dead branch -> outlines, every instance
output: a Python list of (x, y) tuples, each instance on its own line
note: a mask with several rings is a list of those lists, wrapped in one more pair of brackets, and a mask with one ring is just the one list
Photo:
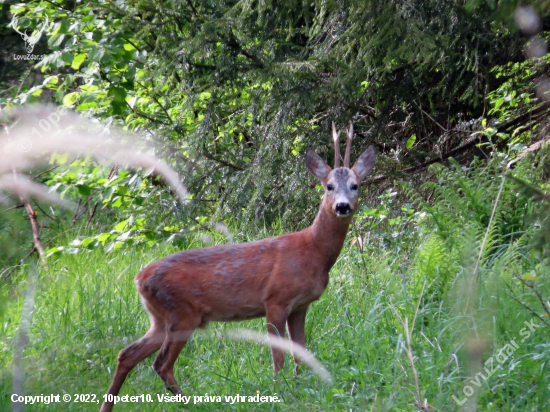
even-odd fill
[[(497, 142), (497, 138), (496, 134), (489, 139), (483, 134), (479, 132), (474, 132), (475, 134), (463, 144), (437, 157), (411, 167), (398, 171), (398, 173), (413, 173), (432, 164), (437, 163), (473, 148), (484, 140), (489, 141), (494, 144)], [(519, 124), (527, 120), (532, 116), (544, 113), (550, 109), (550, 102), (541, 105), (536, 108), (496, 127), (498, 133), (502, 133)], [(364, 183), (373, 183), (383, 181), (394, 176), (380, 175), (366, 181)]]
[(516, 276), (517, 279), (534, 292), (542, 306), (548, 317), (549, 316), (550, 318), (550, 312), (548, 308), (548, 306), (544, 301), (542, 297), (536, 288), (531, 284), (520, 277)]
[[(45, 251), (40, 238), (40, 229), (37, 218), (37, 215), (33, 208), (28, 199), (23, 196), (20, 196), (21, 201), (22, 201), (30, 220), (33, 234), (33, 242), (36, 249), (39, 253), (41, 261), (45, 269), (47, 270), (47, 264), (45, 255)], [(18, 175), (15, 169), (13, 171), (15, 177)]]

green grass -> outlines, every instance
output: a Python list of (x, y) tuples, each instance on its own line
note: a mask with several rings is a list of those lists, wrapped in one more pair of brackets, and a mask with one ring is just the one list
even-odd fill
[[(265, 319), (229, 324), (213, 323), (204, 331), (197, 331), (181, 353), (175, 366), (175, 375), (186, 395), (256, 395), (278, 395), (284, 403), (242, 404), (205, 403), (186, 406), (186, 410), (209, 411), (225, 410), (308, 411), (416, 410), (414, 374), (407, 353), (403, 325), (397, 320), (396, 313), (412, 324), (418, 300), (409, 296), (401, 281), (408, 277), (408, 260), (377, 248), (367, 251), (362, 259), (355, 249), (347, 245), (332, 272), (328, 288), (319, 301), (311, 305), (306, 322), (307, 347), (330, 372), (334, 380), (332, 385), (324, 383), (307, 368), (298, 378), (294, 376), (292, 359), (287, 354), (285, 368), (276, 384), (273, 380), (270, 349), (255, 343), (227, 339), (225, 331), (245, 327), (265, 334)], [(106, 254), (99, 249), (87, 254), (65, 255), (50, 264), (50, 274), (40, 273), (28, 341), (23, 353), (24, 390), (26, 395), (55, 394), (95, 394), (100, 401), (107, 391), (120, 350), (146, 332), (149, 322), (132, 279), (148, 263), (175, 251), (172, 247), (164, 246), (148, 250), (143, 249)], [(480, 309), (474, 313), (465, 311), (460, 302), (472, 285), (458, 286), (462, 275), (458, 274), (455, 291), (443, 300), (427, 295), (420, 306), (411, 343), (422, 398), (439, 411), (457, 411), (462, 409), (451, 398), (464, 399), (462, 391), (469, 381), (467, 340), (474, 336), (485, 342), (483, 362), (516, 336), (532, 317), (530, 313), (508, 297), (498, 281), (491, 287), (482, 286), (476, 299)], [(540, 328), (516, 350), (495, 374), (481, 384), (477, 409), (481, 411), (539, 411), (549, 409), (550, 345), (548, 328)], [(8, 305), (0, 325), (0, 410), (11, 410), (13, 351), (27, 287), (28, 267), (13, 274)], [(157, 403), (156, 395), (166, 393), (161, 380), (151, 369), (153, 355), (132, 370), (119, 395), (151, 394), (153, 403), (124, 403), (116, 405), (115, 411), (174, 411), (183, 409), (180, 405)], [(27, 404), (25, 411), (60, 410), (99, 410), (98, 403)]]

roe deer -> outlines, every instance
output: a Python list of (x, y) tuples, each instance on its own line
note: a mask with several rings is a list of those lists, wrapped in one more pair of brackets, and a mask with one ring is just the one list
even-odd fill
[[(325, 190), (320, 209), (312, 225), (301, 231), (248, 243), (210, 247), (179, 252), (164, 258), (144, 268), (134, 279), (151, 321), (151, 327), (143, 337), (121, 351), (118, 357), (118, 364), (108, 394), (117, 395), (128, 373), (140, 362), (160, 349), (152, 367), (162, 379), (168, 389), (175, 393), (183, 393), (173, 375), (173, 366), (180, 352), (195, 329), (204, 326), (211, 321), (236, 321), (262, 317), (267, 317), (267, 332), (284, 337), (286, 323), (292, 341), (305, 347), (305, 320), (308, 306), (320, 297), (327, 285), (329, 272), (340, 254), (353, 214), (357, 207), (359, 183), (373, 170), (376, 155), (372, 146), (368, 147), (353, 167), (349, 168), (353, 126), (348, 129), (344, 167), (340, 167), (339, 135), (333, 122), (332, 127), (335, 152), (335, 165), (333, 170), (312, 150), (308, 149), (305, 158), (308, 170), (320, 180)], [(278, 372), (285, 363), (281, 349), (272, 348), (274, 371)], [(111, 411), (114, 403), (105, 401), (101, 411)], [(295, 363), (300, 363), (295, 355)]]

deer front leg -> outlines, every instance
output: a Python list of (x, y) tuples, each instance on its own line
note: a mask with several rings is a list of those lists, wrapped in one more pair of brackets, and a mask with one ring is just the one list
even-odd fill
[[(296, 310), (290, 314), (287, 321), (288, 329), (290, 336), (291, 340), (295, 343), (300, 345), (305, 348), (305, 322), (308, 306)], [(297, 355), (293, 353), (294, 360), (296, 364), (296, 375), (300, 375), (299, 365), (301, 361)]]
[[(285, 338), (285, 325), (287, 318), (287, 314), (285, 309), (278, 305), (266, 305), (266, 315), (268, 332), (278, 337)], [(274, 380), (277, 380), (277, 372), (284, 367), (284, 353), (279, 349), (272, 346), (272, 351), (274, 370)]]

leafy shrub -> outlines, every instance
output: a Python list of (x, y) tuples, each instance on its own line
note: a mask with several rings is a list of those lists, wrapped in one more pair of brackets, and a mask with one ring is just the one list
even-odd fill
[[(487, 233), (480, 264), (487, 270), (497, 263), (508, 260), (517, 254), (517, 245), (525, 243), (525, 233), (532, 225), (532, 216), (536, 209), (536, 202), (531, 198), (522, 194), (516, 182), (511, 179), (502, 180), (507, 170), (503, 163), (508, 159), (502, 155), (497, 156), (486, 163), (476, 158), (465, 168), (451, 158), (449, 167), (437, 164), (430, 167), (430, 171), (435, 174), (435, 181), (425, 183), (416, 191), (409, 183), (399, 182), (406, 194), (417, 201), (421, 209), (427, 213), (425, 232), (429, 233), (417, 250), (411, 266), (410, 276), (408, 280), (411, 293), (418, 297), (425, 278), (427, 283), (425, 295), (432, 295), (436, 299), (441, 299), (446, 295), (449, 285), (465, 266), (472, 270), (464, 261), (471, 259), (476, 259), (479, 252), (479, 246)], [(535, 185), (541, 185), (543, 181), (537, 166), (544, 159), (545, 153), (541, 152), (533, 163), (532, 159), (520, 161), (513, 172), (514, 176), (519, 176)], [(499, 191), (500, 195), (490, 227), (487, 231)], [(425, 201), (421, 194), (426, 194), (430, 201)], [(464, 256), (470, 254), (477, 256)]]

